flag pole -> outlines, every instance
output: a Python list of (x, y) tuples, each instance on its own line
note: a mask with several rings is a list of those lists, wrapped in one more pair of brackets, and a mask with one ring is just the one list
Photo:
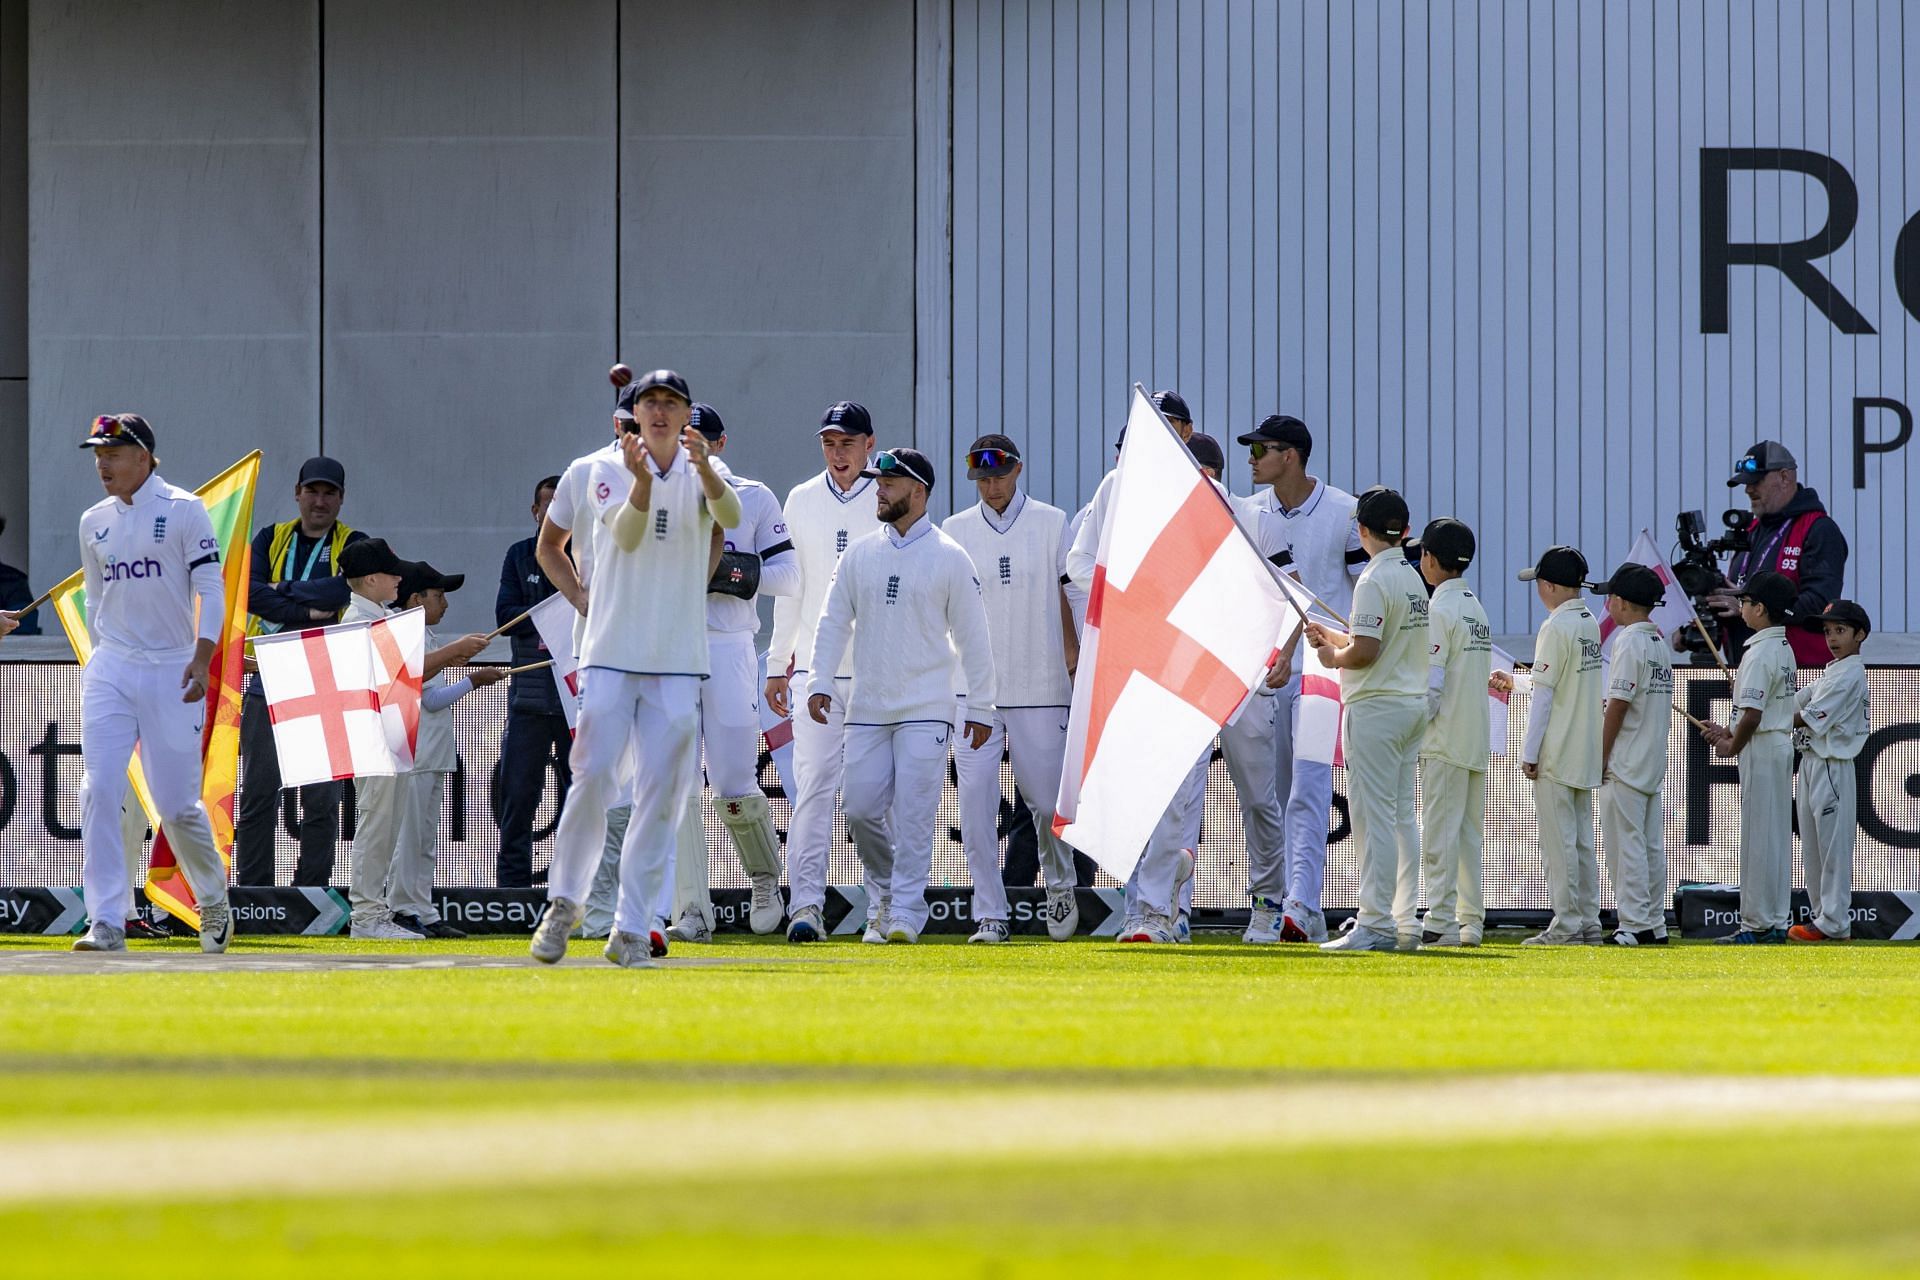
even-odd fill
[(528, 619), (538, 606), (536, 605), (489, 633), (485, 638), (489, 641), (497, 637)]
[(1670, 704), (1670, 709), (1680, 714), (1695, 727), (1703, 732), (1709, 728), (1707, 724), (1694, 716), (1683, 708), (1676, 705)]
[(509, 668), (505, 674), (514, 674), (551, 667), (553, 663), (553, 658), (541, 661)]
[(23, 617), (27, 614), (32, 612), (48, 602), (58, 588), (51, 588), (19, 610), (8, 610), (9, 615), (18, 618)]
[(1728, 667), (1717, 645), (1696, 612), (1693, 616), (1693, 623), (1706, 643), (1720, 670), (1731, 679), (1735, 675)]

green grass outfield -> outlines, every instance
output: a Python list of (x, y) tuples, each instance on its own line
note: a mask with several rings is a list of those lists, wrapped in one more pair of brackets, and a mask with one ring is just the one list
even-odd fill
[[(1205, 933), (1185, 948), (1027, 942), (980, 949), (933, 939), (911, 948), (726, 939), (648, 971), (618, 971), (585, 942), (557, 970), (525, 965), (523, 937), (399, 949), (323, 939), (242, 938), (226, 961), (200, 959), (192, 942), (138, 948), (129, 960), (60, 955), (65, 940), (0, 939), (0, 1271), (24, 1277), (98, 1266), (130, 1273), (531, 1275), (579, 1265), (709, 1264), (727, 1274), (1059, 1275), (1137, 1267), (1173, 1274), (1804, 1274), (1809, 1267), (1920, 1270), (1920, 949), (1876, 943), (1827, 948), (1524, 949), (1503, 941), (1474, 952), (1338, 956), (1300, 948), (1257, 949)], [(379, 955), (459, 960), (446, 968), (382, 964)]]

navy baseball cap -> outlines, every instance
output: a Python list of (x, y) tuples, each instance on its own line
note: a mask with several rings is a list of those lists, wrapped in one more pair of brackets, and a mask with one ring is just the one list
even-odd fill
[(1618, 566), (1610, 579), (1590, 585), (1595, 594), (1617, 596), (1633, 604), (1649, 608), (1660, 605), (1664, 601), (1666, 586), (1653, 569), (1637, 562), (1626, 562)]
[(443, 575), (425, 561), (405, 562), (396, 599), (403, 602), (410, 596), (423, 591), (436, 588), (446, 592), (458, 590), (464, 583), (464, 574)]
[(719, 440), (726, 432), (726, 425), (714, 407), (703, 402), (694, 402), (691, 407), (691, 425), (710, 441)]
[(1733, 476), (1726, 482), (1729, 488), (1756, 483), (1768, 473), (1783, 470), (1797, 470), (1797, 463), (1793, 455), (1782, 444), (1772, 441), (1761, 441), (1752, 446), (1735, 465)]
[(935, 470), (930, 460), (918, 450), (904, 447), (876, 452), (869, 468), (858, 473), (863, 477), (876, 478), (886, 476), (898, 477), (902, 476), (920, 482), (930, 490), (935, 482)]
[(989, 433), (976, 439), (969, 448), (967, 454), (968, 468), (967, 475), (970, 480), (1007, 475), (1022, 459), (1017, 444), (1008, 436), (998, 433)]
[(1753, 575), (1738, 588), (1737, 596), (1742, 599), (1751, 599), (1763, 605), (1775, 620), (1786, 620), (1799, 589), (1791, 579), (1776, 571), (1768, 570)]
[(1150, 397), (1155, 406), (1166, 418), (1177, 419), (1190, 423), (1194, 420), (1186, 401), (1178, 392), (1170, 389), (1163, 389), (1152, 393)]
[(831, 430), (847, 434), (872, 436), (874, 432), (869, 412), (862, 404), (848, 400), (843, 400), (832, 405), (823, 413), (818, 433), (822, 434)]
[(141, 415), (129, 413), (100, 415), (94, 420), (89, 434), (80, 444), (81, 449), (134, 445), (152, 453), (155, 447), (155, 438), (151, 427)]
[(667, 369), (656, 369), (641, 376), (629, 385), (634, 388), (634, 402), (647, 391), (656, 388), (665, 388), (688, 403), (692, 403), (687, 381), (680, 373)]
[(1359, 495), (1355, 515), (1362, 526), (1390, 540), (1397, 540), (1404, 536), (1410, 521), (1410, 512), (1406, 501), (1398, 492), (1384, 486), (1374, 486)]
[(1588, 577), (1589, 569), (1584, 557), (1577, 549), (1564, 545), (1556, 545), (1544, 551), (1534, 567), (1519, 571), (1517, 576), (1520, 581), (1542, 580), (1562, 587), (1581, 588)]
[(1463, 572), (1471, 563), (1476, 551), (1476, 539), (1470, 527), (1460, 520), (1450, 517), (1440, 517), (1430, 522), (1423, 531), (1419, 540), (1420, 549), (1431, 554), (1442, 567), (1450, 572)]
[(1301, 420), (1290, 415), (1272, 414), (1267, 417), (1252, 431), (1237, 437), (1237, 444), (1269, 443), (1297, 449), (1304, 459), (1310, 455), (1313, 442), (1311, 432)]
[(1871, 634), (1871, 622), (1865, 609), (1857, 603), (1850, 600), (1840, 599), (1830, 602), (1819, 616), (1818, 621), (1822, 623), (1840, 623), (1856, 628), (1864, 634)]
[(378, 573), (404, 577), (410, 565), (395, 554), (385, 540), (380, 538), (366, 538), (349, 543), (342, 549), (337, 562), (340, 573), (346, 578), (358, 578)]
[(1187, 439), (1186, 445), (1191, 455), (1201, 466), (1213, 470), (1216, 476), (1223, 474), (1225, 469), (1225, 454), (1219, 442), (1209, 435), (1197, 432)]
[(303, 486), (310, 484), (328, 484), (343, 492), (345, 485), (344, 467), (336, 460), (323, 456), (315, 456), (303, 463), (298, 476), (297, 486)]

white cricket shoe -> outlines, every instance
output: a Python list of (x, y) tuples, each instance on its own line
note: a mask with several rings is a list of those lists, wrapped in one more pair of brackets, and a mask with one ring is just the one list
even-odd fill
[(757, 935), (768, 935), (778, 930), (785, 914), (779, 891), (779, 877), (768, 873), (751, 876), (750, 925), (751, 931)]
[(1332, 952), (1394, 952), (1400, 948), (1397, 935), (1357, 926), (1336, 939), (1320, 944), (1320, 949)]
[(901, 922), (894, 921), (889, 923), (884, 941), (891, 943), (911, 945), (917, 943), (921, 931)]
[(1007, 941), (1011, 935), (1007, 920), (987, 919), (980, 922), (978, 928), (968, 939), (969, 943), (993, 944)]
[(1397, 932), (1395, 939), (1396, 950), (1403, 952), (1413, 952), (1420, 949), (1422, 934), (1416, 930), (1409, 932)]
[(204, 903), (200, 908), (201, 922), (199, 934), (199, 944), (203, 953), (214, 954), (225, 953), (232, 938), (232, 919), (228, 901), (223, 897), (220, 901)]
[(1079, 911), (1076, 892), (1074, 888), (1048, 889), (1045, 912), (1047, 929), (1050, 939), (1057, 942), (1067, 941), (1076, 934), (1079, 921)]
[(1578, 932), (1557, 931), (1550, 927), (1540, 933), (1522, 939), (1522, 945), (1537, 946), (1579, 946), (1588, 945), (1583, 934)]
[(882, 895), (868, 916), (862, 942), (872, 944), (885, 944), (889, 939), (890, 897)]
[(554, 964), (563, 959), (567, 952), (568, 936), (583, 917), (583, 908), (578, 902), (564, 898), (550, 899), (548, 907), (534, 933), (530, 946), (530, 956), (541, 963)]
[(73, 942), (71, 949), (76, 952), (123, 952), (127, 950), (125, 928), (102, 921), (93, 921), (85, 933)]
[(1249, 925), (1242, 935), (1242, 941), (1249, 944), (1263, 945), (1276, 944), (1281, 941), (1284, 915), (1281, 905), (1268, 898), (1256, 897), (1253, 902)]
[(1458, 948), (1463, 946), (1462, 931), (1458, 928), (1443, 930), (1423, 930), (1419, 940), (1420, 949), (1435, 949)]
[(639, 934), (615, 930), (610, 934), (604, 950), (605, 957), (613, 964), (629, 968), (654, 968), (650, 938)]
[(1460, 941), (1459, 945), (1465, 948), (1477, 948), (1483, 944), (1483, 928), (1479, 926), (1463, 925), (1460, 931)]
[(1324, 943), (1329, 939), (1324, 914), (1320, 909), (1309, 907), (1298, 899), (1289, 899), (1284, 907), (1281, 930), (1282, 940), (1288, 942)]
[(712, 932), (704, 917), (697, 910), (690, 908), (683, 911), (675, 922), (665, 931), (667, 938), (685, 943), (710, 943), (712, 939)]
[(828, 935), (820, 908), (810, 906), (801, 908), (792, 914), (786, 936), (789, 943), (805, 943), (821, 941)]
[(355, 923), (350, 928), (349, 935), (351, 939), (361, 941), (424, 941), (425, 936), (387, 918), (364, 923)]
[(1580, 937), (1582, 944), (1593, 946), (1602, 946), (1608, 944), (1608, 934), (1600, 924), (1595, 922), (1590, 924), (1582, 926)]
[(1174, 922), (1170, 916), (1161, 912), (1144, 911), (1130, 933), (1122, 938), (1123, 941), (1141, 943), (1175, 943)]

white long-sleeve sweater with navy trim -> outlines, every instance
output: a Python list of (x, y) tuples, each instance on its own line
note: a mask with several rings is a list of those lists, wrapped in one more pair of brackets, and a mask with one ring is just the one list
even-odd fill
[(952, 723), (954, 707), (954, 662), (956, 651), (965, 677), (967, 719), (985, 723), (995, 709), (995, 677), (988, 623), (973, 562), (964, 549), (924, 517), (903, 536), (890, 526), (853, 540), (841, 558), (814, 641), (810, 694), (837, 696), (834, 674), (851, 646), (852, 679), (846, 709), (847, 724), (883, 725), (922, 721)]

